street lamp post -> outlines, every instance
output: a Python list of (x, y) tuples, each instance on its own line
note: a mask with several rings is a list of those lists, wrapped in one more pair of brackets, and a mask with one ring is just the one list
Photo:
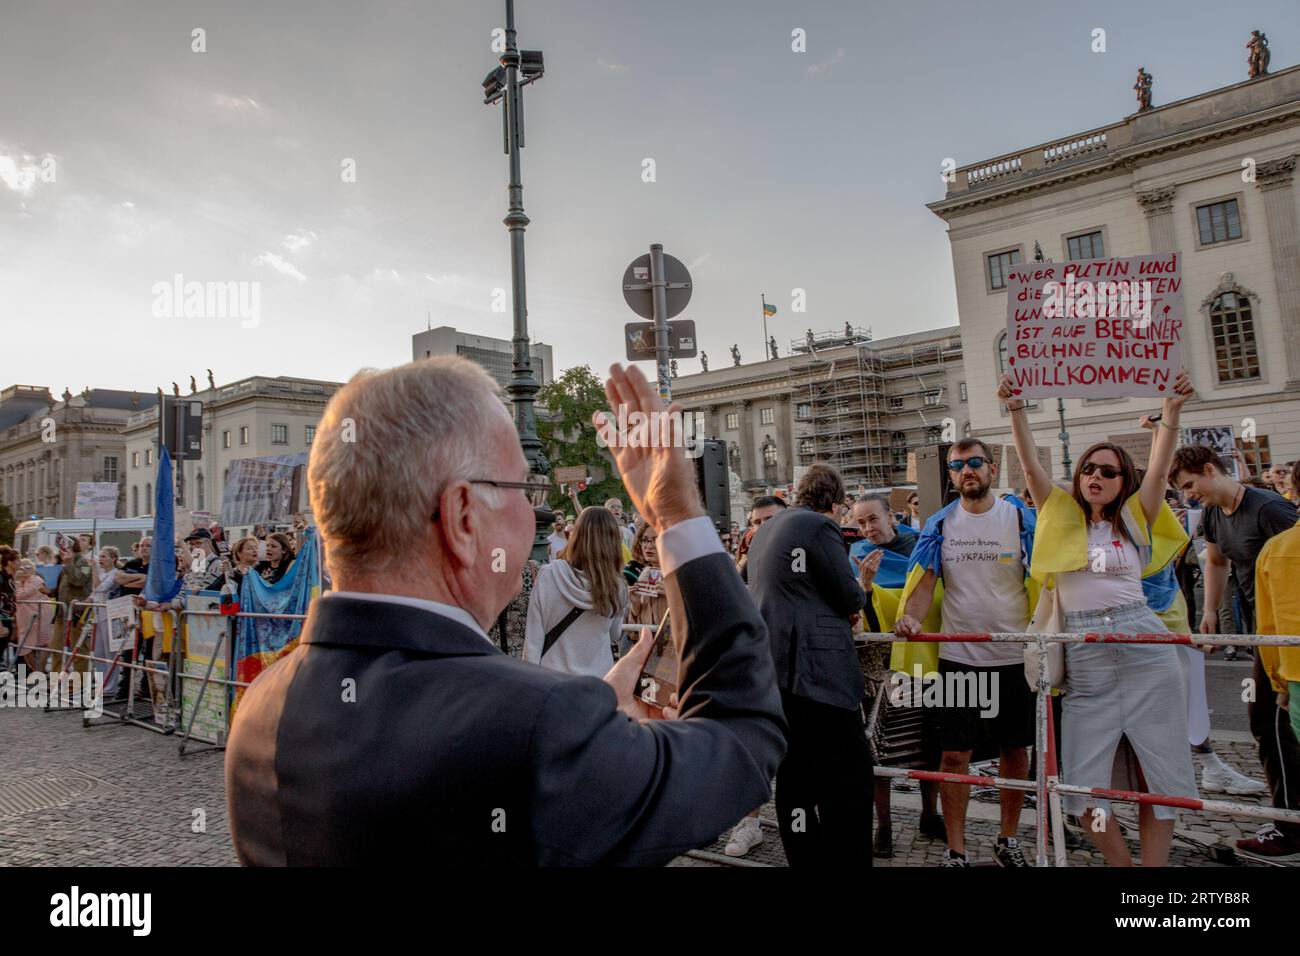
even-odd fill
[[(522, 107), (522, 87), (540, 79), (545, 71), (542, 51), (522, 51), (517, 48), (513, 0), (506, 0), (506, 45), (498, 66), (482, 81), (486, 105), (503, 101), (504, 152), (509, 156), (508, 211), (504, 221), (510, 236), (511, 254), (513, 319), (513, 363), (511, 380), (506, 390), (514, 407), (515, 422), (521, 446), (532, 474), (549, 475), (550, 467), (537, 431), (534, 403), (539, 386), (531, 367), (527, 321), (524, 236), (529, 220), (523, 208), (520, 150), (524, 147), (524, 123)], [(553, 523), (553, 514), (547, 505), (535, 509), (537, 519), (532, 554), (533, 559), (545, 562), (548, 552), (547, 536)]]

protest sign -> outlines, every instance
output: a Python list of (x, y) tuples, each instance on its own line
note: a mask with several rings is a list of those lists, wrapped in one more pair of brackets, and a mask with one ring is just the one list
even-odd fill
[(114, 482), (80, 482), (77, 484), (73, 518), (82, 519), (103, 519), (114, 518), (116, 514), (118, 495), (118, 484)]
[[(1005, 467), (1000, 472), (1002, 486), (1018, 490), (1025, 488), (1027, 484), (1024, 472), (1014, 445), (1004, 445), (1001, 459)], [(1051, 448), (1038, 446), (1036, 452), (1040, 463), (1050, 478), (1052, 474), (1051, 457)]]
[(133, 643), (132, 629), (134, 617), (134, 603), (131, 595), (108, 599), (105, 608), (108, 630), (108, 649), (113, 655), (123, 650)]
[(221, 524), (227, 528), (274, 522), (288, 522), (294, 512), (298, 510), (301, 476), (307, 458), (306, 454), (235, 460), (231, 464), (224, 491), (221, 513)]
[(1237, 480), (1242, 477), (1239, 461), (1236, 456), (1236, 446), (1233, 427), (1229, 425), (1221, 426), (1203, 426), (1183, 427), (1180, 432), (1180, 443), (1186, 445), (1203, 445), (1211, 448), (1218, 454), (1229, 474)]
[(1007, 373), (1011, 376), (1014, 394), (1021, 398), (1163, 396), (1171, 392), (1181, 361), (1181, 344), (1184, 326), (1180, 253), (1170, 252), (1157, 255), (1062, 262), (1028, 262), (1011, 266), (1007, 283)]
[(1145, 468), (1149, 460), (1152, 441), (1152, 433), (1147, 431), (1109, 436), (1106, 440), (1123, 448), (1132, 459), (1136, 467)]
[(890, 510), (895, 513), (904, 513), (908, 511), (907, 503), (911, 495), (917, 494), (916, 488), (893, 488), (890, 492)]
[[(188, 726), (192, 717), (191, 738), (215, 744), (223, 744), (228, 730), (229, 703), (227, 686), (216, 682), (227, 679), (230, 648), (228, 618), (192, 614), (186, 618), (187, 637), (182, 670), (181, 711), (181, 726)], [(201, 592), (188, 598), (189, 612), (220, 610), (219, 595), (214, 592)], [(209, 670), (211, 665), (210, 681), (205, 688), (203, 681)]]
[(906, 462), (906, 480), (914, 484), (917, 480), (917, 461), (915, 452), (908, 452)]

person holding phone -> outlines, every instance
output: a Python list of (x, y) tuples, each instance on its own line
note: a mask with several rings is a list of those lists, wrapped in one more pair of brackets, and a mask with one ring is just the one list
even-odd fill
[[(658, 627), (668, 610), (667, 594), (663, 586), (663, 578), (657, 547), (658, 534), (649, 523), (640, 523), (632, 543), (633, 560), (628, 566), (641, 565), (635, 581), (630, 588), (629, 624), (640, 624), (654, 628)], [(631, 641), (619, 644), (624, 652), (630, 646)]]

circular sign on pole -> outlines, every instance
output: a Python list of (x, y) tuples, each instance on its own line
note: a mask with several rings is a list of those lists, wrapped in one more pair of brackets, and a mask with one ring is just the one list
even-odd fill
[[(644, 254), (636, 259), (628, 266), (623, 278), (623, 292), (626, 303), (638, 315), (645, 319), (654, 319), (654, 311), (651, 284), (650, 254)], [(691, 298), (692, 282), (689, 272), (684, 264), (672, 255), (663, 254), (665, 276), (668, 286), (666, 290), (667, 312), (665, 319), (670, 319), (679, 314), (685, 309)]]

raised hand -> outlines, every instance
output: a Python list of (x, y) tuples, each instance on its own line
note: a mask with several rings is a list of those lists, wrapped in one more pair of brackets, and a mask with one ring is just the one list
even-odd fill
[[(660, 533), (677, 523), (704, 514), (696, 484), (694, 466), (686, 451), (681, 408), (677, 402), (667, 409), (639, 369), (614, 364), (605, 388), (612, 413), (599, 412), (592, 417), (600, 439), (611, 451), (623, 482), (636, 509)], [(620, 431), (620, 425), (625, 422), (627, 431)]]

